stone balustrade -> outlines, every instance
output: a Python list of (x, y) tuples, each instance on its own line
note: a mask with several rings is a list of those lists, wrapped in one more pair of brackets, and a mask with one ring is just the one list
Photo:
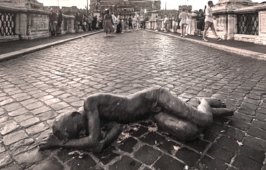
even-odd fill
[[(47, 37), (51, 36), (50, 32), (49, 21), (49, 16), (50, 12), (46, 11), (41, 8), (39, 8), (39, 4), (37, 2), (35, 5), (29, 4), (28, 0), (26, 4), (19, 4), (7, 3), (3, 3), (2, 4), (0, 0), (0, 42), (2, 42), (23, 39), (33, 39)], [(74, 33), (74, 21), (75, 17), (73, 16), (63, 15), (63, 21), (61, 26), (61, 30), (62, 34), (69, 33)], [(29, 8), (29, 6), (38, 6), (38, 8)]]

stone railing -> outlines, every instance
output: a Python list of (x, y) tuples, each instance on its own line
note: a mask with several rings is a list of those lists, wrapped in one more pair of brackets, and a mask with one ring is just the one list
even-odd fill
[[(223, 9), (222, 5), (214, 6), (213, 13), (216, 18), (214, 21), (214, 25), (216, 29), (218, 35), (224, 39), (229, 40), (236, 40), (240, 41), (253, 42), (259, 44), (266, 45), (266, 8), (266, 4), (260, 4), (252, 6), (252, 4), (245, 4), (250, 6), (238, 6), (234, 8), (231, 5), (231, 8), (227, 10)], [(209, 30), (209, 36), (214, 36)], [(240, 4), (234, 4), (237, 5), (242, 5)]]
[[(33, 39), (47, 37), (51, 36), (50, 32), (49, 23), (49, 16), (50, 12), (39, 9), (34, 9), (26, 8), (22, 6), (11, 6), (13, 5), (6, 6), (0, 3), (0, 42), (2, 42), (23, 39)], [(74, 33), (74, 16), (63, 15), (64, 22), (62, 22), (61, 29), (63, 34), (68, 33)]]

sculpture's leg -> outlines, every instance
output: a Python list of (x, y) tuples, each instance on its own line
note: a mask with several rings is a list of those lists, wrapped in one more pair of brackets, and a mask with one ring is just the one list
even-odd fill
[(179, 139), (183, 141), (187, 141), (195, 139), (202, 131), (202, 128), (199, 128), (194, 124), (186, 120), (182, 119), (179, 118), (170, 114), (167, 111), (161, 112), (153, 117), (155, 121), (158, 125), (158, 127), (162, 128), (165, 131), (169, 133)]
[(184, 119), (189, 121), (190, 122), (194, 123), (199, 126), (207, 126), (213, 123), (213, 116), (211, 112), (211, 108), (206, 100), (203, 99), (198, 107), (198, 111), (195, 107), (190, 106), (177, 97), (171, 94), (168, 90), (161, 88), (159, 89), (158, 90), (158, 95), (156, 99), (159, 102), (157, 103), (169, 112), (167, 113), (170, 113), (176, 116)]

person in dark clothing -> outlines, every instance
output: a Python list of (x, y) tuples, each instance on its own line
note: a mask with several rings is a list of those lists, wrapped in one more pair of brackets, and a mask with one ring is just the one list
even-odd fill
[(132, 29), (133, 29), (133, 24), (132, 23), (133, 21), (131, 16), (130, 14), (128, 20), (129, 26), (129, 30)]
[(51, 22), (50, 20), (51, 24), (51, 33), (52, 35), (56, 35), (57, 20), (57, 14), (52, 8), (51, 10), (51, 14), (50, 12), (51, 18), (50, 16)]
[(118, 15), (117, 18), (117, 28), (116, 33), (121, 33), (122, 31), (122, 26), (121, 19), (121, 15)]
[(97, 21), (97, 15), (93, 17), (92, 25), (92, 29), (95, 30), (98, 28), (96, 27)]
[(204, 14), (202, 8), (201, 10), (200, 8), (199, 13), (197, 16), (197, 34), (198, 36), (202, 36), (201, 32), (204, 31), (204, 21), (205, 19)]
[(62, 11), (60, 9), (58, 12), (57, 25), (57, 34), (61, 34), (61, 26), (63, 19)]

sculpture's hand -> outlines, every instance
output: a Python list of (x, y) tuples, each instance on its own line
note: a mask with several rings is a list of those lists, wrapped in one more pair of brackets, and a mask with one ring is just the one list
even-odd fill
[(61, 146), (62, 145), (62, 141), (60, 141), (57, 137), (52, 134), (42, 140), (39, 145), (39, 146), (41, 150), (50, 149), (57, 148)]

